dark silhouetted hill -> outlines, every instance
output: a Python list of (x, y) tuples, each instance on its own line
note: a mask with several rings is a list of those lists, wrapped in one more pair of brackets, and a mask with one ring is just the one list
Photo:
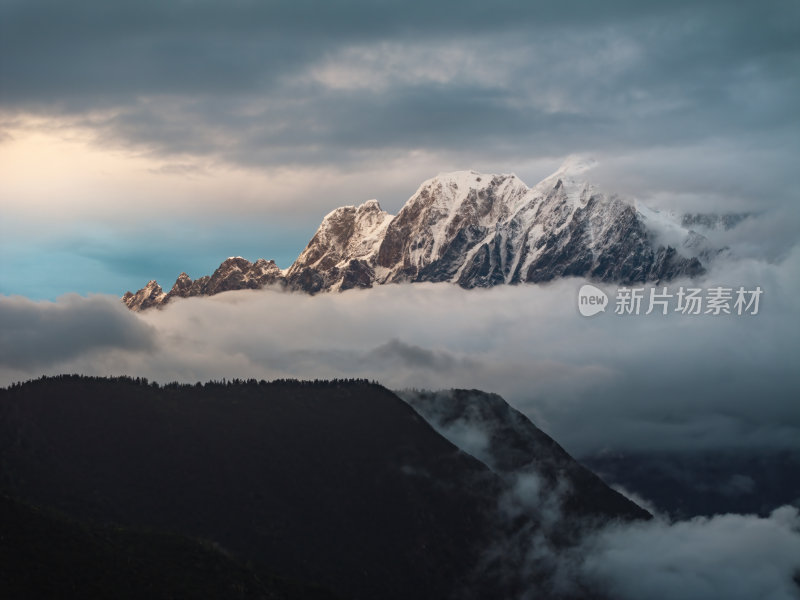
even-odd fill
[[(548, 576), (544, 566), (532, 578), (517, 576), (513, 556), (486, 552), (502, 546), (513, 532), (546, 530), (537, 511), (523, 511), (510, 522), (501, 508), (509, 493), (507, 480), (436, 432), (412, 407), (385, 388), (365, 381), (304, 382), (290, 381), (245, 381), (159, 386), (140, 379), (60, 376), (15, 385), (0, 392), (0, 455), (3, 490), (27, 503), (55, 508), (79, 521), (174, 533), (219, 545), (240, 560), (292, 580), (316, 583), (350, 598), (513, 598), (523, 589), (540, 587)], [(600, 510), (608, 519), (636, 517), (638, 509), (626, 500), (618, 506)]]
[(276, 578), (267, 573), (257, 573), (252, 565), (244, 565), (212, 543), (190, 539), (181, 535), (81, 523), (53, 510), (33, 506), (0, 494), (0, 590), (4, 599), (56, 598), (67, 599), (114, 598), (118, 600), (161, 599), (240, 599), (277, 600), (333, 600), (338, 597), (324, 590)]

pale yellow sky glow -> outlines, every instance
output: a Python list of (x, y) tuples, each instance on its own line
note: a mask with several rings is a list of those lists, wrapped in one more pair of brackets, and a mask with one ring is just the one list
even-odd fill
[[(166, 156), (143, 149), (127, 149), (105, 145), (93, 130), (65, 122), (32, 117), (13, 119), (0, 146), (0, 205), (6, 214), (63, 220), (87, 218), (97, 221), (129, 222), (150, 219), (153, 215), (174, 216), (189, 214), (196, 218), (220, 216), (266, 218), (270, 216), (291, 219), (304, 218), (319, 221), (327, 212), (343, 204), (357, 204), (376, 197), (387, 211), (396, 211), (422, 181), (435, 175), (431, 165), (451, 164), (451, 169), (468, 168), (423, 150), (412, 150), (400, 157), (363, 163), (351, 170), (316, 165), (272, 167), (259, 170), (194, 156)], [(549, 168), (536, 164), (534, 170), (544, 172)]]
[(69, 217), (90, 212), (94, 214), (106, 212), (115, 197), (119, 198), (121, 190), (131, 191), (141, 185), (143, 172), (152, 167), (151, 162), (144, 158), (100, 149), (91, 145), (89, 132), (72, 128), (55, 128), (33, 120), (6, 131), (9, 136), (0, 147), (0, 173), (2, 194), (0, 198), (5, 211), (25, 214), (42, 212), (53, 217)]
[[(78, 219), (82, 217), (105, 220), (150, 219), (155, 211), (162, 215), (190, 212), (195, 218), (205, 213), (248, 214), (278, 213), (290, 217), (299, 210), (307, 213), (309, 196), (317, 201), (322, 215), (333, 207), (323, 194), (313, 195), (313, 189), (351, 189), (355, 187), (357, 177), (322, 168), (281, 168), (264, 171), (243, 168), (191, 156), (163, 157), (143, 151), (129, 151), (100, 145), (92, 131), (57, 122), (30, 118), (16, 120), (14, 126), (7, 128), (4, 142), (0, 146), (0, 204), (6, 214), (33, 215), (56, 219)], [(363, 190), (352, 202), (368, 200), (368, 185)], [(302, 207), (296, 205), (302, 199)]]

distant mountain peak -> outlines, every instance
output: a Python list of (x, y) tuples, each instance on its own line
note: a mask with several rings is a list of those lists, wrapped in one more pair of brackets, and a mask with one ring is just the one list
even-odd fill
[(166, 296), (161, 287), (155, 280), (150, 280), (145, 287), (137, 291), (135, 294), (129, 291), (122, 298), (124, 303), (132, 310), (139, 311), (155, 306), (159, 306), (163, 303)]
[(304, 250), (285, 272), (272, 262), (260, 259), (253, 264), (241, 257), (228, 257), (212, 275), (193, 281), (183, 273), (167, 295), (153, 282), (135, 294), (129, 293), (122, 299), (131, 309), (140, 310), (169, 302), (171, 298), (213, 294), (234, 289), (253, 289), (271, 284), (312, 293), (397, 282), (450, 282), (466, 288), (545, 281), (568, 276), (625, 283), (668, 280), (680, 276), (694, 277), (705, 271), (693, 250), (698, 239), (681, 222), (667, 223), (664, 216), (596, 188), (584, 177), (598, 162), (584, 155), (572, 155), (552, 174), (530, 188), (514, 174), (487, 174), (472, 170), (441, 173), (423, 182), (395, 216), (383, 210), (377, 200), (337, 208), (328, 213)]

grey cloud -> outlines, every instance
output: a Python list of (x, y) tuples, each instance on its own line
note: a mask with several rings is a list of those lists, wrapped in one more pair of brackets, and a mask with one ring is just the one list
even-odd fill
[(379, 365), (385, 369), (395, 364), (410, 369), (430, 370), (438, 372), (445, 372), (453, 370), (457, 366), (469, 368), (471, 361), (460, 360), (447, 351), (436, 351), (405, 343), (397, 339), (393, 339), (388, 342), (377, 347), (362, 358), (366, 363)]
[[(182, 269), (201, 276), (228, 254), (272, 258), (286, 267), (302, 248), (322, 214), (338, 206), (378, 197), (386, 209), (397, 210), (422, 179), (452, 168), (515, 173), (531, 185), (549, 173), (538, 171), (543, 162), (575, 152), (593, 153), (603, 167), (594, 173), (607, 190), (627, 193), (666, 208), (768, 212), (737, 231), (743, 256), (781, 260), (797, 241), (799, 228), (793, 181), (799, 148), (800, 50), (797, 2), (573, 2), (548, 5), (527, 2), (379, 3), (358, 0), (341, 3), (253, 2), (138, 3), (126, 6), (97, 2), (0, 2), (0, 129), (24, 128), (27, 116), (48, 117), (40, 127), (90, 132), (96, 146), (152, 159), (150, 178), (194, 177), (196, 164), (211, 176), (232, 166), (266, 174), (264, 197), (251, 204), (247, 233), (216, 235), (219, 245), (184, 237), (175, 251), (161, 248), (182, 225), (171, 218), (160, 241), (125, 250), (151, 236), (152, 221), (138, 214), (139, 231), (126, 233), (134, 242), (89, 249), (90, 259), (131, 274), (146, 272), (168, 286)], [(192, 228), (208, 231), (203, 213), (233, 228), (229, 199), (252, 185), (245, 183), (194, 209)], [(285, 191), (271, 194), (269, 178), (286, 171), (313, 182), (321, 172), (337, 174), (338, 185), (310, 186), (287, 201)], [(160, 205), (184, 211), (170, 189), (157, 184)], [(253, 232), (252, 212), (264, 216), (268, 232)], [(292, 220), (302, 224), (291, 241), (282, 226)]]
[[(103, 3), (4, 3), (2, 53), (7, 59), (0, 74), (3, 105), (7, 108), (77, 115), (100, 108), (113, 108), (117, 116), (96, 125), (106, 139), (142, 144), (162, 154), (189, 152), (257, 166), (300, 162), (338, 164), (375, 150), (405, 151), (425, 145), (453, 153), (471, 145), (474, 157), (564, 154), (576, 150), (611, 150), (685, 143), (711, 136), (737, 139), (749, 133), (786, 128), (796, 121), (798, 42), (795, 2), (778, 2), (756, 5), (715, 2), (655, 4), (573, 2), (556, 7), (509, 1), (489, 6), (476, 2), (426, 4), (354, 2), (309, 5), (284, 2), (194, 3), (190, 5), (145, 3), (112, 9)], [(445, 81), (388, 81), (388, 89), (362, 89), (347, 93), (298, 82), (318, 65), (355, 46), (375, 53), (388, 40), (399, 54), (426, 47), (416, 66), (439, 62), (448, 50), (467, 52), (478, 43), (481, 56)], [(492, 74), (506, 74), (499, 83)]]
[[(584, 522), (580, 538), (567, 548), (551, 542), (575, 525), (574, 517), (565, 517), (564, 503), (569, 487), (565, 477), (553, 484), (538, 475), (536, 462), (512, 472), (500, 471), (506, 475), (506, 488), (496, 508), (501, 521), (508, 521), (510, 534), (499, 536), (486, 550), (485, 559), (490, 565), (497, 559), (516, 570), (507, 575), (537, 582), (534, 588), (519, 595), (520, 600), (542, 596), (569, 597), (582, 595), (580, 590), (591, 590), (601, 596), (625, 600), (654, 599), (763, 598), (774, 600), (796, 598), (799, 591), (795, 580), (800, 569), (800, 514), (795, 506), (781, 506), (766, 516), (730, 514), (672, 522), (641, 497), (621, 488), (617, 489), (657, 517), (651, 521), (620, 521), (598, 527), (596, 523)], [(472, 403), (460, 415), (449, 410), (446, 402), (425, 403), (421, 412), (441, 434), (491, 467), (497, 466), (487, 448), (497, 423), (492, 417), (483, 417)], [(736, 474), (722, 488), (720, 493), (752, 493), (755, 483), (750, 477)], [(520, 524), (520, 515), (532, 516), (538, 527), (530, 528)], [(542, 581), (541, 566), (546, 565), (547, 578)], [(414, 392), (405, 396), (414, 407)], [(439, 401), (449, 392), (439, 392)]]
[(742, 515), (725, 515), (670, 523), (658, 520), (648, 523), (610, 527), (586, 543), (584, 560), (581, 566), (581, 574), (621, 599), (651, 598), (655, 600), (724, 598), (734, 600), (761, 598), (765, 600), (792, 600), (798, 597), (797, 584), (794, 580), (800, 567), (800, 519), (797, 508), (785, 506), (775, 510), (768, 518)]
[[(232, 292), (208, 298), (192, 298), (128, 319), (118, 314), (123, 323), (144, 322), (157, 332), (155, 348), (145, 354), (126, 351), (126, 329), (111, 329), (106, 338), (116, 349), (101, 362), (71, 359), (73, 351), (42, 351), (61, 370), (98, 374), (131, 372), (160, 381), (194, 381), (220, 377), (269, 378), (365, 377), (378, 380), (392, 388), (476, 388), (501, 394), (574, 454), (586, 455), (603, 450), (797, 449), (800, 438), (800, 412), (794, 399), (800, 383), (796, 369), (799, 336), (796, 309), (800, 253), (796, 250), (779, 265), (751, 260), (720, 266), (698, 285), (760, 286), (765, 290), (759, 316), (692, 317), (678, 314), (621, 317), (610, 312), (587, 320), (579, 315), (574, 300), (581, 282), (568, 280), (540, 286), (518, 286), (466, 291), (451, 285), (391, 285), (311, 297), (272, 290)], [(76, 327), (70, 324), (48, 325), (32, 320), (29, 336), (47, 338), (48, 332)], [(41, 359), (30, 352), (15, 360), (21, 370), (35, 377)], [(54, 347), (69, 347), (68, 335)]]
[(100, 296), (85, 298), (74, 295), (67, 295), (54, 302), (34, 302), (21, 297), (0, 297), (0, 370), (22, 368), (33, 370), (52, 366), (90, 353), (118, 348), (132, 353), (154, 350), (156, 343), (155, 331), (133, 315), (115, 298)]

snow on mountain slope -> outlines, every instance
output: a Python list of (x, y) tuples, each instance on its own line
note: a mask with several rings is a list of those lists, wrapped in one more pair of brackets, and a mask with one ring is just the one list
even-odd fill
[(657, 238), (649, 234), (643, 218), (634, 204), (600, 191), (582, 178), (593, 163), (570, 157), (559, 170), (530, 189), (514, 175), (484, 175), (471, 171), (440, 175), (424, 183), (389, 225), (376, 259), (376, 283), (403, 281), (451, 281), (465, 287), (484, 287), (504, 283), (539, 282), (565, 276), (581, 276), (604, 281), (630, 282), (667, 279), (680, 275), (698, 275), (703, 269), (697, 259), (680, 257), (673, 246), (657, 244)]
[(377, 250), (393, 217), (381, 209), (377, 200), (370, 200), (357, 207), (347, 206), (339, 208), (326, 215), (311, 241), (287, 272), (287, 280), (308, 291), (318, 291), (323, 288), (345, 289), (374, 280), (374, 272), (369, 265)]
[(140, 310), (184, 296), (208, 295), (233, 289), (255, 288), (274, 283), (311, 293), (395, 282), (452, 282), (466, 288), (545, 281), (573, 275), (599, 281), (626, 283), (667, 280), (680, 276), (697, 276), (705, 271), (698, 258), (711, 256), (703, 236), (686, 228), (677, 219), (605, 192), (586, 181), (586, 174), (596, 163), (572, 155), (557, 171), (531, 188), (513, 174), (488, 175), (473, 171), (443, 173), (423, 183), (394, 217), (383, 210), (375, 199), (358, 206), (344, 206), (329, 213), (295, 263), (284, 273), (271, 261), (250, 262), (238, 257), (226, 260), (212, 276), (193, 281), (182, 273), (168, 294), (150, 285), (135, 294), (128, 292), (123, 299), (131, 309)]
[(386, 234), (375, 258), (376, 265), (382, 269), (378, 283), (394, 281), (453, 281), (474, 245), (485, 241), (518, 210), (528, 191), (527, 186), (514, 175), (485, 175), (470, 170), (440, 175), (423, 183), (388, 226)]

